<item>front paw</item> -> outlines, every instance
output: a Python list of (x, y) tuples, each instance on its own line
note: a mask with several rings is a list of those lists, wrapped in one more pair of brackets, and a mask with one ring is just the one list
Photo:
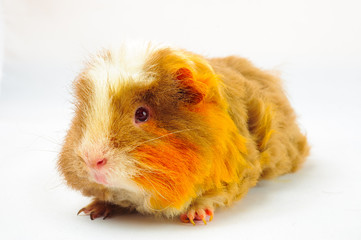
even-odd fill
[(207, 222), (207, 216), (209, 216), (208, 222), (212, 221), (214, 213), (214, 212), (213, 208), (209, 207), (205, 207), (203, 208), (191, 208), (185, 213), (180, 215), (180, 218), (182, 222), (187, 223), (191, 222), (194, 226), (195, 224), (194, 220), (195, 221), (203, 221), (203, 222), (206, 226)]
[(93, 220), (97, 218), (103, 217), (103, 219), (105, 219), (109, 217), (115, 213), (117, 209), (121, 208), (120, 207), (114, 204), (108, 202), (96, 200), (94, 200), (94, 201), (85, 207), (79, 210), (78, 215), (81, 213), (83, 213), (90, 216), (91, 220)]

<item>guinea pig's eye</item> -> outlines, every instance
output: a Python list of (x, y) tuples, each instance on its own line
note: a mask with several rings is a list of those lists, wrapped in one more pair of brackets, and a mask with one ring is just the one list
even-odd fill
[(135, 115), (135, 122), (138, 123), (147, 121), (149, 117), (149, 110), (145, 107), (140, 107), (136, 110)]

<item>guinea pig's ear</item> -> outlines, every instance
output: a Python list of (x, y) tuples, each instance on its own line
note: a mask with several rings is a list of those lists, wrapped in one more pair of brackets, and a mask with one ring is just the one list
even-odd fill
[(188, 104), (197, 104), (201, 102), (205, 97), (207, 89), (207, 85), (205, 83), (198, 81), (195, 77), (195, 75), (190, 68), (185, 67), (181, 67), (175, 72), (174, 77), (175, 81), (177, 81), (179, 89), (180, 97), (181, 100)]

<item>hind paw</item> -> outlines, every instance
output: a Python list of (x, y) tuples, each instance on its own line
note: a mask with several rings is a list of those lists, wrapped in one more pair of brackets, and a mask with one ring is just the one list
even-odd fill
[(186, 212), (188, 213), (181, 214), (180, 217), (181, 221), (185, 223), (189, 223), (190, 221), (194, 226), (195, 224), (194, 220), (195, 221), (203, 221), (203, 222), (206, 226), (207, 222), (207, 217), (209, 217), (208, 220), (208, 222), (212, 221), (214, 213), (214, 210), (211, 208), (200, 208), (196, 209), (191, 209)]

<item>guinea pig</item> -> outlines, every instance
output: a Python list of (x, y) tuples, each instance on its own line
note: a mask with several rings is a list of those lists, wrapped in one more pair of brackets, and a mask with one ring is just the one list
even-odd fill
[(296, 122), (296, 116), (282, 88), (279, 78), (255, 67), (247, 60), (236, 56), (209, 59), (185, 50), (170, 47), (148, 44), (134, 48), (122, 47), (116, 50), (103, 50), (90, 58), (83, 70), (74, 81), (75, 114), (59, 155), (58, 168), (70, 187), (94, 199), (90, 204), (79, 211), (89, 215), (91, 219), (106, 217), (119, 210), (127, 210), (171, 218), (179, 216), (182, 222), (211, 221), (217, 207), (227, 206), (240, 199), (261, 179), (269, 179), (298, 170), (309, 153), (309, 147), (306, 138), (301, 132)]

